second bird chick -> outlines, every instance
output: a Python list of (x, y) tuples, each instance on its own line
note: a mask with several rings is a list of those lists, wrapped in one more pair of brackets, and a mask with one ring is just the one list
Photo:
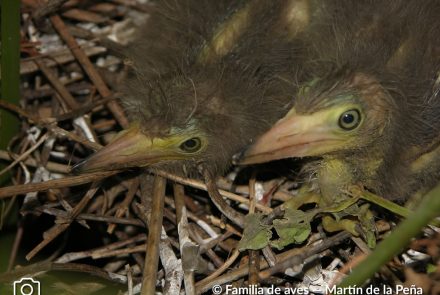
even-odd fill
[(430, 189), (440, 178), (440, 167), (437, 160), (439, 155), (438, 146), (440, 131), (440, 121), (438, 115), (440, 111), (438, 76), (440, 65), (439, 53), (440, 7), (438, 1), (382, 1), (367, 3), (356, 1), (333, 1), (327, 9), (327, 16), (322, 19), (322, 28), (315, 31), (322, 37), (311, 40), (312, 48), (316, 49), (315, 66), (311, 66), (310, 80), (300, 90), (290, 112), (241, 155), (242, 163), (249, 164), (291, 157), (319, 157), (313, 167), (324, 202), (331, 203), (346, 192), (350, 185), (360, 184), (380, 195), (393, 200), (403, 200)]

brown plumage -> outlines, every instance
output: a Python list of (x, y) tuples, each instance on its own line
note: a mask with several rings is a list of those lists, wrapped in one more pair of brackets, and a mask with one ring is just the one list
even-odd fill
[[(131, 128), (117, 136), (114, 141), (96, 154), (73, 168), (77, 172), (151, 165), (179, 172), (194, 173), (200, 164), (214, 175), (222, 174), (229, 166), (233, 155), (264, 131), (285, 114), (292, 99), (284, 94), (296, 92), (296, 86), (281, 78), (278, 74), (296, 68), (299, 74), (302, 43), (296, 37), (308, 21), (290, 14), (283, 19), (289, 5), (296, 6), (295, 1), (275, 2), (262, 0), (242, 1), (186, 0), (157, 2), (157, 8), (138, 40), (125, 53), (130, 62), (131, 68), (122, 88), (124, 95), (122, 101), (133, 124)], [(304, 13), (308, 13), (308, 7), (304, 6)]]
[(440, 2), (434, 1), (329, 1), (320, 12), (321, 16), (316, 23), (309, 40), (310, 47), (308, 82), (302, 86), (290, 112), (252, 146), (241, 155), (242, 163), (255, 163), (290, 157), (319, 157), (312, 167), (312, 173), (316, 174), (321, 193), (328, 204), (342, 194), (350, 185), (360, 183), (369, 189), (388, 198), (402, 200), (431, 188), (440, 178), (439, 154), (440, 106), (438, 75), (440, 67), (440, 22), (438, 16), (440, 12)]

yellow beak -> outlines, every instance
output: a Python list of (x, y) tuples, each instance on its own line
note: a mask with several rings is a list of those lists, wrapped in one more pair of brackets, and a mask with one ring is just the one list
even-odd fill
[(293, 108), (285, 117), (277, 122), (269, 131), (264, 134), (252, 145), (238, 156), (235, 160), (238, 164), (253, 164), (266, 162), (291, 157), (295, 157), (318, 156), (333, 150), (340, 145), (344, 139), (341, 135), (336, 133), (334, 126), (331, 113), (326, 111), (317, 112), (311, 115), (297, 115)]
[(185, 158), (182, 155), (175, 151), (173, 138), (164, 139), (158, 138), (151, 138), (142, 133), (138, 125), (132, 125), (129, 129), (122, 131), (106, 146), (88, 158), (74, 166), (71, 171), (74, 173), (93, 172), (107, 170), (114, 170), (133, 167), (144, 167), (162, 161)]

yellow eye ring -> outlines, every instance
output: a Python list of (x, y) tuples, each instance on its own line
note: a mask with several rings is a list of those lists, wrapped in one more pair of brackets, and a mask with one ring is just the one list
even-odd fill
[(201, 149), (202, 145), (201, 139), (197, 137), (195, 137), (188, 139), (180, 144), (179, 148), (183, 151), (187, 153), (193, 153), (198, 151)]
[(341, 128), (347, 131), (353, 130), (354, 129), (359, 126), (359, 125), (361, 121), (361, 116), (360, 112), (356, 109), (351, 109), (342, 113), (339, 119), (338, 123)]

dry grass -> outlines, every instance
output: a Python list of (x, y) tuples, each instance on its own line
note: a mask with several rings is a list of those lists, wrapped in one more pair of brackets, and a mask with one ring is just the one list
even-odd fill
[[(42, 272), (70, 271), (94, 275), (79, 277), (77, 282), (88, 283), (88, 288), (61, 279), (49, 288), (68, 294), (99, 294), (136, 293), (144, 281), (144, 288), (154, 288), (168, 294), (178, 294), (176, 290), (185, 289), (187, 294), (208, 293), (214, 285), (246, 286), (250, 283), (265, 286), (302, 287), (319, 294), (319, 288), (335, 281), (369, 251), (362, 239), (347, 240), (350, 234), (340, 233), (326, 236), (318, 222), (314, 222), (312, 233), (305, 242), (279, 251), (267, 247), (260, 251), (237, 251), (242, 229), (216, 209), (206, 191), (208, 187), (203, 180), (184, 178), (166, 173), (134, 170), (122, 173), (104, 172), (75, 176), (68, 174), (72, 165), (107, 143), (111, 136), (129, 122), (115, 99), (117, 95), (111, 87), (117, 83), (123, 70), (123, 63), (107, 51), (102, 40), (113, 34), (123, 41), (127, 38), (119, 28), (123, 26), (130, 27), (134, 16), (142, 19), (150, 10), (148, 5), (132, 0), (107, 0), (97, 4), (92, 1), (70, 0), (63, 6), (55, 5), (48, 10), (57, 12), (49, 17), (44, 16), (47, 11), (39, 10), (31, 17), (37, 6), (38, 0), (24, 0), (23, 4), (22, 27), (23, 42), (21, 68), (23, 93), (20, 107), (0, 101), (0, 107), (17, 113), (22, 121), (20, 132), (10, 141), (8, 150), (0, 151), (0, 159), (8, 165), (0, 174), (10, 173), (12, 185), (0, 188), (2, 222), (17, 223), (13, 226), (4, 225), (3, 234), (13, 234), (15, 241), (9, 253), (8, 272), (0, 274), (0, 282), (9, 283), (25, 275), (40, 275), (35, 278), (46, 280)], [(258, 212), (276, 216), (280, 203), (294, 196), (292, 175), (280, 175), (263, 180), (259, 177), (241, 177), (239, 185), (234, 181), (235, 171), (216, 182), (221, 196), (227, 199), (227, 205), (243, 214)], [(419, 269), (439, 259), (439, 236), (415, 241), (414, 248), (423, 253), (413, 253), (412, 261)], [(374, 281), (401, 284), (404, 262), (411, 262), (409, 255), (392, 263)], [(439, 276), (438, 271), (423, 277), (427, 289), (438, 290), (438, 285), (432, 287)], [(380, 235), (384, 234), (394, 225), (380, 218), (377, 222)], [(418, 281), (415, 273), (407, 270), (408, 282)], [(67, 1), (51, 1), (56, 5)], [(98, 283), (94, 277), (105, 278)]]

